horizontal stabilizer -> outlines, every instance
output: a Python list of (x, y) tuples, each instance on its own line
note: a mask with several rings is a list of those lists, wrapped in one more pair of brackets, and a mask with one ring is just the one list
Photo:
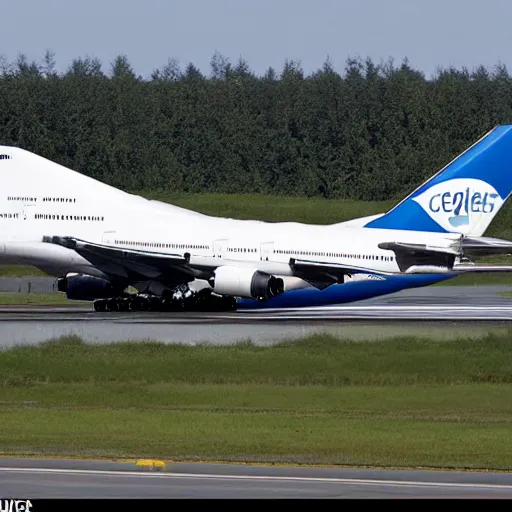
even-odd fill
[(384, 242), (377, 245), (380, 249), (391, 250), (395, 252), (400, 251), (412, 254), (428, 253), (439, 254), (460, 255), (460, 246), (454, 247), (455, 246), (447, 247), (436, 247), (423, 244), (416, 244), (397, 242)]
[(512, 265), (474, 265), (458, 264), (453, 267), (453, 272), (468, 273), (501, 273), (512, 272)]
[(468, 237), (463, 240), (462, 247), (464, 256), (471, 257), (493, 255), (508, 255), (512, 254), (512, 241), (505, 240), (487, 237)]
[(453, 245), (441, 248), (439, 247), (432, 247), (422, 244), (415, 244), (395, 242), (384, 242), (377, 245), (381, 249), (394, 251), (397, 264), (401, 272), (408, 273), (434, 273), (445, 272), (452, 268), (456, 257), (460, 255), (460, 243), (456, 249)]

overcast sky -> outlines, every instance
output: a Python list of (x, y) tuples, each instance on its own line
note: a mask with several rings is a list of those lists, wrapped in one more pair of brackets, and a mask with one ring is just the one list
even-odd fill
[(512, 72), (512, 0), (179, 0), (0, 0), (0, 53), (12, 61), (22, 52), (30, 59), (41, 60), (46, 48), (55, 51), (58, 71), (64, 71), (74, 57), (99, 57), (106, 72), (116, 55), (126, 54), (136, 73), (148, 77), (154, 69), (164, 66), (170, 56), (177, 58), (183, 68), (190, 62), (209, 75), (211, 57), (216, 50), (235, 63), (241, 55), (257, 74), (263, 74), (269, 66), (280, 70), (286, 58), (300, 61), (307, 74), (319, 68), (328, 56), (337, 70), (342, 72), (348, 56), (370, 57), (377, 62), (391, 57), (399, 64), (405, 56), (413, 67), (430, 75), (438, 66), (473, 67), (482, 64), (490, 68), (499, 62), (504, 63)]

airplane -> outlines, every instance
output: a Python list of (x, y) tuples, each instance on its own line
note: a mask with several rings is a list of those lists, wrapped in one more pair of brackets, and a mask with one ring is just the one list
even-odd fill
[(71, 300), (92, 300), (95, 311), (178, 310), (232, 310), (256, 307), (275, 307), (275, 302), (300, 293), (302, 302), (314, 292), (339, 304), (336, 293), (360, 275), (362, 284), (378, 292), (379, 282), (398, 287), (414, 282), (430, 283), (466, 272), (511, 271), (512, 267), (477, 266), (467, 259), (474, 255), (512, 252), (512, 242), (481, 236), (510, 194), (512, 187), (510, 165), (512, 125), (504, 125), (492, 130), (386, 214), (330, 225), (313, 225), (290, 222), (275, 223), (214, 217), (129, 194), (18, 147), (0, 146), (0, 264), (30, 264), (57, 278), (58, 288)]

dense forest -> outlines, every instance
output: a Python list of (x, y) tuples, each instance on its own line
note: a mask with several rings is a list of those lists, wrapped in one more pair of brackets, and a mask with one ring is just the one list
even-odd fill
[(210, 74), (204, 75), (192, 64), (182, 67), (175, 58), (146, 78), (137, 75), (126, 56), (120, 55), (105, 69), (97, 59), (76, 58), (65, 72), (57, 72), (55, 56), (48, 50), (40, 62), (31, 62), (21, 54), (14, 63), (0, 58), (0, 144), (20, 146), (124, 190), (153, 190), (187, 192), (257, 193), (371, 200), (394, 199), (411, 190), (496, 124), (512, 122), (512, 79), (504, 65), (474, 69), (440, 69), (434, 77), (427, 78), (406, 61), (396, 66), (392, 61), (377, 64), (370, 60), (350, 59), (339, 74), (328, 59), (318, 71), (306, 76), (298, 62), (286, 61), (280, 70), (269, 69), (258, 77), (243, 58), (233, 64), (217, 52), (212, 56)]

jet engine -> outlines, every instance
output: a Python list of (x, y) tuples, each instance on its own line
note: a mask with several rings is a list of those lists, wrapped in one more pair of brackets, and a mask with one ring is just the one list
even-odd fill
[(252, 268), (224, 266), (217, 268), (214, 272), (215, 276), (210, 280), (213, 290), (216, 294), (255, 299), (261, 300), (265, 300), (280, 294), (284, 292), (284, 283), (282, 279)]
[(109, 298), (115, 296), (116, 293), (111, 283), (104, 279), (97, 277), (84, 274), (77, 274), (61, 278), (57, 280), (57, 287), (58, 291), (65, 292), (69, 300), (94, 300), (100, 298)]

